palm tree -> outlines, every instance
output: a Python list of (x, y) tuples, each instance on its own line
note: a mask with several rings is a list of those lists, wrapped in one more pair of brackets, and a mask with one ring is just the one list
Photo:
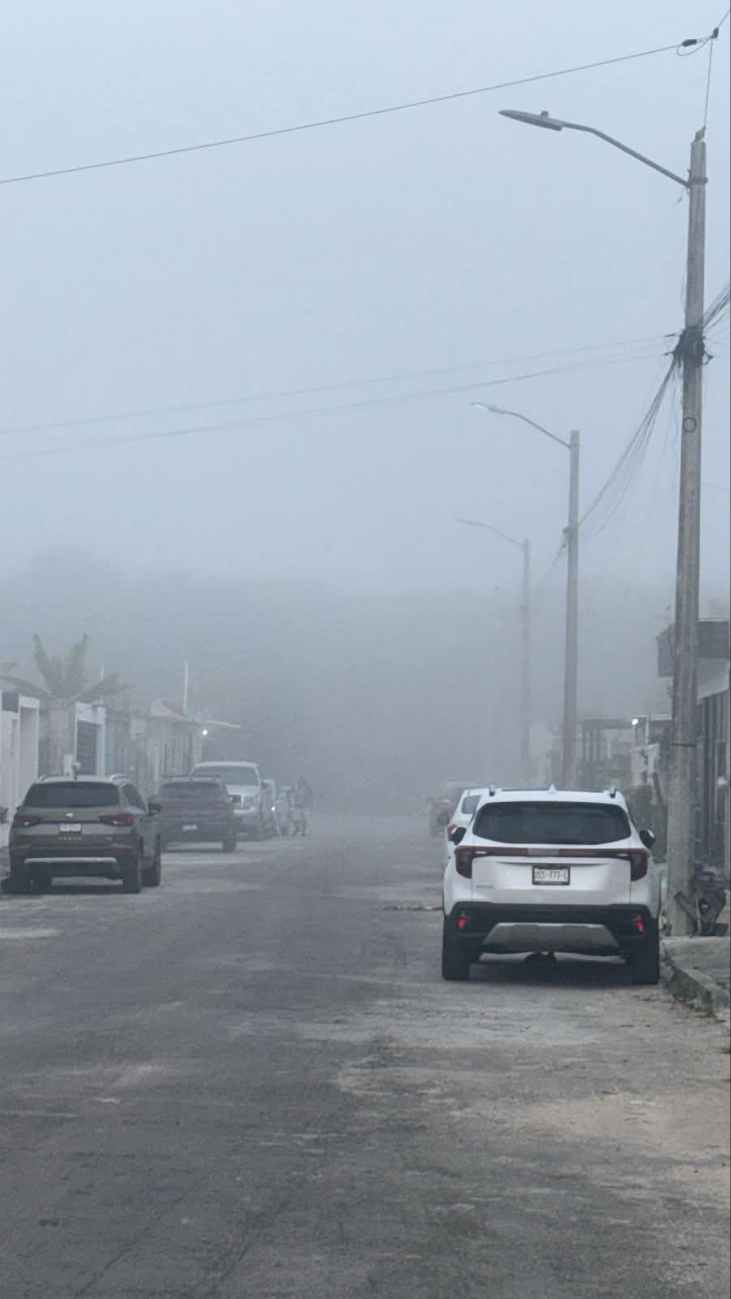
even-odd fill
[(4, 664), (0, 670), (0, 677), (28, 695), (39, 698), (46, 702), (96, 702), (105, 696), (116, 695), (127, 687), (119, 681), (117, 673), (102, 677), (89, 687), (86, 683), (86, 657), (90, 640), (86, 633), (65, 655), (49, 655), (38, 635), (33, 633), (34, 659), (42, 680), (42, 685), (11, 674), (9, 670), (14, 664)]

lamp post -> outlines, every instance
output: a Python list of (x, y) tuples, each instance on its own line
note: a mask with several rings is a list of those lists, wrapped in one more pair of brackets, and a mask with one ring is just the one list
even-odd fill
[(569, 477), (569, 506), (568, 525), (565, 532), (568, 553), (563, 714), (562, 737), (562, 783), (565, 789), (575, 788), (577, 781), (578, 673), (578, 601), (579, 579), (579, 498), (580, 476), (580, 433), (575, 430), (571, 432), (569, 440), (559, 437), (532, 419), (518, 412), (506, 410), (497, 406), (473, 402), (475, 408), (495, 414), (516, 418), (529, 425), (568, 451), (570, 456)]
[(522, 554), (522, 597), (521, 612), (522, 636), (520, 711), (520, 761), (521, 779), (528, 788), (532, 782), (531, 731), (532, 709), (531, 588), (531, 548), (529, 539), (520, 541), (485, 522), (466, 519), (457, 519), (458, 524), (486, 530), (521, 550)]
[(705, 128), (697, 132), (691, 146), (690, 169), (686, 179), (596, 128), (552, 118), (547, 112), (536, 114), (504, 109), (502, 115), (517, 121), (557, 132), (567, 129), (593, 135), (682, 186), (689, 194), (685, 316), (685, 325), (678, 347), (683, 367), (683, 395), (677, 551), (670, 780), (668, 810), (669, 918), (673, 934), (686, 935), (696, 931), (695, 908), (691, 903), (692, 880), (695, 868), (696, 750), (700, 552), (700, 506), (702, 409), (703, 405), (705, 240), (707, 171)]

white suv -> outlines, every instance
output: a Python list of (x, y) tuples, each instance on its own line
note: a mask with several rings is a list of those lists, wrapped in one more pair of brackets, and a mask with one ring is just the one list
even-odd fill
[(636, 984), (656, 984), (659, 979), (659, 939), (660, 883), (651, 858), (653, 834), (635, 829), (623, 796), (615, 791), (603, 793), (548, 790), (492, 790), (485, 792), (469, 826), (451, 832), (455, 849), (445, 870), (442, 972), (446, 980), (467, 980), (482, 951), (497, 953), (563, 952), (597, 956), (624, 956)]

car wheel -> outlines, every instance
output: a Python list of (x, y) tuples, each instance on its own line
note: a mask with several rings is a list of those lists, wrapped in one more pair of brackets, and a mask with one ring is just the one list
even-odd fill
[(17, 895), (26, 895), (30, 893), (32, 888), (30, 879), (25, 868), (21, 865), (11, 863), (9, 875), (9, 884), (10, 892)]
[(161, 882), (161, 853), (162, 849), (160, 840), (157, 840), (155, 848), (155, 852), (152, 865), (149, 869), (143, 872), (142, 881), (145, 887), (158, 887)]
[(139, 894), (142, 890), (142, 872), (141, 853), (138, 852), (132, 865), (125, 867), (122, 873), (122, 884), (123, 892), (129, 894)]
[(471, 966), (476, 953), (468, 946), (456, 943), (449, 933), (445, 923), (443, 935), (442, 952), (442, 978), (447, 981), (469, 981)]
[(642, 946), (630, 955), (628, 959), (632, 980), (635, 985), (658, 985), (660, 978), (660, 951), (659, 926), (657, 921), (651, 921), (645, 941)]

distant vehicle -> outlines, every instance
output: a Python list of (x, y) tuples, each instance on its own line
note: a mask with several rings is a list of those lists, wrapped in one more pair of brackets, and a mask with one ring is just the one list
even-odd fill
[(465, 790), (479, 787), (478, 782), (450, 782), (444, 785), (438, 796), (428, 799), (430, 833), (435, 837), (443, 833), (451, 818)]
[(38, 887), (50, 887), (54, 878), (89, 876), (121, 880), (124, 892), (138, 894), (143, 886), (156, 887), (161, 882), (161, 842), (156, 803), (146, 803), (134, 785), (124, 778), (62, 778), (42, 779), (31, 785), (15, 815), (10, 832), (10, 889), (17, 893), (29, 893), (34, 883)]
[(277, 796), (277, 785), (272, 779), (262, 779), (262, 811), (265, 837), (274, 837), (280, 835), (276, 806)]
[(192, 843), (220, 843), (224, 852), (235, 852), (237, 837), (235, 810), (229, 792), (222, 780), (212, 777), (186, 777), (168, 780), (161, 787), (156, 799), (160, 807), (158, 826), (163, 850), (173, 844)]
[(455, 850), (453, 835), (456, 830), (469, 826), (476, 810), (488, 790), (480, 788), (478, 789), (469, 789), (464, 791), (450, 820), (445, 828), (444, 839), (444, 868), (449, 864)]
[(278, 828), (278, 833), (283, 837), (288, 837), (294, 833), (294, 818), (293, 785), (286, 785), (278, 787), (275, 806)]
[(481, 800), (470, 826), (453, 831), (456, 850), (445, 871), (442, 973), (446, 980), (465, 980), (483, 951), (497, 953), (574, 953), (583, 955), (625, 957), (635, 984), (657, 984), (660, 972), (659, 923), (661, 885), (650, 854), (655, 839), (650, 831), (638, 831), (632, 823), (624, 798), (619, 794), (552, 790), (490, 790)]
[(196, 765), (191, 773), (194, 777), (202, 776), (218, 778), (223, 781), (233, 802), (238, 836), (244, 836), (255, 840), (262, 839), (265, 834), (265, 826), (262, 795), (262, 784), (257, 764), (246, 761), (221, 761), (204, 761)]

